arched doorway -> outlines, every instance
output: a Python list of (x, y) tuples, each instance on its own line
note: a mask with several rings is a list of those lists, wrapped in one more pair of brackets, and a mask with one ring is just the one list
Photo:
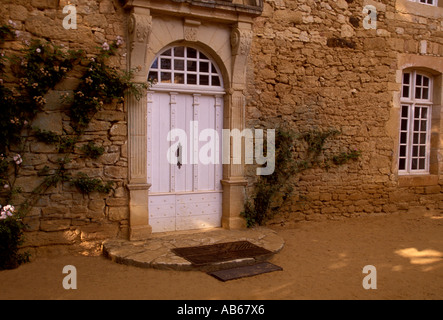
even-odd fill
[[(151, 196), (159, 193), (154, 192), (155, 179), (147, 177), (151, 163), (148, 159), (148, 145), (153, 143), (148, 132), (148, 121), (153, 121), (149, 115), (147, 105), (155, 103), (155, 99), (169, 99), (169, 111), (184, 99), (187, 103), (198, 105), (197, 110), (201, 109), (202, 103), (216, 104), (223, 122), (223, 129), (244, 131), (245, 127), (245, 105), (246, 73), (249, 53), (253, 37), (252, 25), (253, 19), (261, 14), (263, 9), (263, 1), (240, 0), (232, 1), (212, 1), (211, 5), (201, 1), (129, 0), (124, 2), (129, 13), (128, 28), (128, 68), (134, 71), (134, 81), (142, 86), (146, 83), (152, 63), (172, 44), (187, 44), (191, 47), (203, 49), (198, 58), (174, 56), (170, 57), (172, 72), (166, 64), (160, 67), (165, 73), (163, 81), (161, 70), (157, 70), (158, 82), (146, 95), (127, 94), (125, 106), (128, 111), (128, 180), (127, 187), (129, 194), (129, 240), (141, 240), (149, 238), (152, 232), (159, 229), (152, 227)], [(244, 205), (246, 180), (244, 174), (244, 165), (231, 161), (222, 165), (222, 175), (221, 181), (223, 193), (216, 191), (222, 198), (223, 205), (222, 210), (221, 227), (229, 229), (240, 229), (246, 227), (245, 219), (241, 216)], [(217, 89), (217, 78), (212, 78), (214, 72), (184, 70), (172, 66), (172, 60), (196, 59), (205, 62), (205, 56), (212, 63), (211, 57), (217, 62), (222, 72), (217, 70), (221, 83)], [(181, 75), (189, 75), (187, 82), (180, 79)], [(180, 117), (170, 111), (170, 119)], [(170, 185), (177, 181), (167, 178)], [(209, 194), (212, 190), (200, 190)], [(200, 119), (200, 134), (203, 127)], [(203, 148), (208, 145), (203, 140)], [(198, 78), (193, 77), (194, 73), (198, 74)], [(227, 94), (222, 96), (225, 88)], [(197, 177), (205, 177), (202, 173)], [(183, 172), (176, 167), (176, 171)]]
[(151, 186), (149, 196), (149, 220), (153, 232), (160, 232), (220, 227), (222, 218), (222, 189), (221, 180), (223, 176), (222, 153), (223, 103), (224, 90), (222, 77), (216, 63), (206, 54), (195, 48), (187, 46), (175, 46), (164, 49), (155, 57), (148, 74), (148, 80), (152, 85), (147, 95), (148, 139), (147, 154), (148, 182)]

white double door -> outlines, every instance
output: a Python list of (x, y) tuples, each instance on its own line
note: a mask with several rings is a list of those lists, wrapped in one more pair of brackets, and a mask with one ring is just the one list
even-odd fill
[(154, 232), (201, 229), (221, 226), (222, 208), (222, 153), (223, 99), (221, 94), (195, 94), (172, 92), (148, 92), (148, 181), (151, 185), (149, 197), (149, 220)]

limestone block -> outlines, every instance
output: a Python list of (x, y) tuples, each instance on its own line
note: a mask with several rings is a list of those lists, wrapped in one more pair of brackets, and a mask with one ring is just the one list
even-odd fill
[(88, 207), (90, 210), (95, 211), (99, 211), (103, 212), (103, 211), (105, 207), (105, 201), (101, 199), (93, 199), (95, 200), (90, 200)]
[(106, 131), (110, 129), (111, 125), (109, 122), (105, 121), (100, 121), (93, 119), (89, 124), (85, 131), (87, 132), (98, 131)]
[(355, 33), (354, 29), (350, 26), (346, 24), (343, 24), (341, 28), (341, 37), (345, 38), (352, 37), (356, 34)]
[(10, 19), (15, 20), (24, 21), (27, 19), (28, 15), (28, 11), (25, 6), (12, 4), (9, 7), (9, 9)]
[[(27, 217), (23, 218), (23, 221), (26, 226), (25, 231), (29, 232), (34, 231), (38, 231), (40, 228), (40, 217), (38, 216), (25, 216)], [(39, 210), (41, 211), (40, 208)]]
[(128, 204), (128, 200), (125, 198), (109, 198), (106, 200), (106, 204), (111, 207), (120, 206), (127, 206)]
[(100, 221), (104, 219), (105, 217), (104, 210), (91, 210), (86, 214), (86, 218), (91, 219), (91, 221)]
[(58, 5), (59, 1), (60, 0), (32, 0), (31, 5), (32, 3), (32, 6), (36, 7), (39, 9), (56, 9)]
[(62, 113), (58, 112), (42, 112), (37, 114), (37, 115), (33, 121), (33, 126), (40, 128), (41, 130), (45, 130), (53, 132), (59, 135), (61, 135), (63, 132)]
[(75, 241), (79, 239), (79, 233), (74, 230), (64, 230), (66, 231), (42, 232), (43, 231), (30, 232), (26, 234), (25, 242), (24, 246), (36, 246), (36, 247), (52, 245), (72, 245)]
[(80, 232), (80, 237), (82, 241), (99, 240), (114, 238), (118, 235), (119, 227), (117, 224), (108, 224), (94, 223), (83, 226), (79, 228)]
[(98, 112), (97, 113), (94, 117), (94, 118), (98, 120), (109, 121), (113, 122), (114, 121), (124, 121), (125, 119), (125, 114), (126, 113), (117, 111), (111, 110), (102, 110)]
[(71, 224), (71, 219), (52, 219), (50, 220), (42, 220), (40, 224), (40, 230), (48, 232), (49, 231), (58, 231), (67, 230), (70, 228)]
[(88, 209), (86, 206), (80, 205), (75, 205), (69, 208), (69, 212), (66, 212), (64, 215), (65, 218), (80, 219), (85, 219), (88, 213)]
[(123, 145), (121, 147), (121, 157), (126, 158), (128, 157), (128, 148), (127, 141), (125, 141)]
[(118, 221), (125, 220), (129, 218), (129, 211), (128, 207), (111, 207), (109, 208), (108, 217), (110, 221)]
[(101, 156), (100, 155), (99, 161), (104, 164), (107, 165), (115, 164), (119, 159), (120, 157), (120, 153), (106, 153)]
[(61, 40), (65, 41), (70, 35), (69, 31), (65, 30), (63, 27), (62, 21), (51, 19), (50, 17), (38, 15), (30, 16), (25, 22), (25, 30), (37, 36), (42, 37), (50, 38), (54, 40)]
[(22, 191), (26, 193), (30, 193), (31, 192), (41, 184), (42, 180), (38, 178), (38, 177), (34, 175), (35, 176), (22, 176), (17, 178), (16, 180), (15, 187), (19, 187)]
[(91, 14), (84, 17), (84, 22), (87, 26), (92, 27), (99, 27), (103, 28), (107, 27), (108, 23), (106, 18), (103, 14), (99, 14), (95, 13), (93, 14)]
[(109, 133), (111, 136), (117, 136), (115, 135), (126, 136), (127, 134), (127, 125), (124, 123), (117, 123), (113, 125), (110, 130)]
[(70, 209), (68, 207), (64, 206), (57, 206), (51, 205), (53, 206), (50, 206), (42, 208), (42, 214), (44, 217), (57, 218), (62, 218), (65, 214), (69, 213)]
[[(47, 144), (43, 142), (35, 142), (31, 144), (30, 147), (31, 152), (36, 153), (57, 153), (57, 148), (56, 146), (51, 144)], [(60, 157), (61, 156), (57, 157), (60, 158)]]
[(112, 166), (106, 166), (104, 170), (104, 173), (106, 177), (114, 178), (118, 179), (122, 179), (126, 178), (128, 174), (128, 170), (126, 167)]
[(114, 1), (108, 0), (104, 0), (100, 2), (99, 11), (102, 14), (111, 14), (115, 13), (115, 8), (113, 2)]

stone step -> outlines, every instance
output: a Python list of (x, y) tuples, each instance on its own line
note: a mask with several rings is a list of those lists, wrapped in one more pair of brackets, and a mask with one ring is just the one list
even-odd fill
[(256, 258), (244, 258), (227, 261), (201, 266), (196, 266), (187, 260), (173, 253), (170, 249), (184, 247), (208, 245), (219, 243), (244, 240), (268, 250), (273, 254), (278, 252), (284, 247), (284, 240), (274, 231), (270, 229), (262, 227), (258, 227), (244, 230), (236, 230), (214, 229), (203, 231), (197, 231), (177, 233), (167, 233), (159, 235), (154, 235), (150, 239), (142, 241), (114, 240), (108, 240), (103, 243), (103, 251), (104, 255), (113, 261), (118, 263), (145, 268), (151, 268), (188, 271), (197, 270), (208, 272), (223, 269), (256, 264), (269, 258), (271, 256), (264, 256)]

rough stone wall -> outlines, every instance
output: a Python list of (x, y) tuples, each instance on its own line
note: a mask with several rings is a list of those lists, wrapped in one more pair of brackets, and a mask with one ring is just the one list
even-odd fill
[[(297, 191), (284, 207), (285, 219), (323, 218), (329, 215), (343, 215), (388, 212), (422, 206), (432, 209), (443, 209), (442, 174), (429, 181), (413, 182), (401, 187), (395, 163), (399, 125), (398, 114), (394, 101), (398, 99), (400, 87), (397, 70), (398, 54), (413, 53), (419, 57), (434, 56), (441, 57), (443, 53), (442, 25), (443, 19), (441, 14), (431, 18), (423, 16), (420, 12), (399, 11), (399, 1), (391, 1), (333, 0), (325, 1), (303, 0), (265, 0), (263, 15), (256, 19), (250, 67), (246, 123), (251, 127), (257, 126), (271, 128), (275, 123), (282, 122), (289, 124), (297, 131), (337, 129), (343, 132), (336, 140), (325, 145), (328, 149), (337, 152), (358, 148), (362, 151), (361, 159), (330, 170), (314, 169), (304, 172), (299, 178)], [(368, 4), (377, 7), (377, 29), (364, 29), (363, 24), (363, 7)], [(419, 51), (425, 40), (428, 44), (426, 53)], [(250, 182), (256, 178), (250, 175)]]
[[(68, 183), (59, 184), (56, 188), (52, 188), (42, 195), (25, 220), (29, 227), (26, 236), (26, 246), (35, 247), (66, 245), (83, 242), (93, 245), (104, 239), (118, 237), (127, 238), (128, 228), (128, 195), (126, 190), (128, 161), (127, 154), (127, 116), (123, 102), (107, 105), (95, 116), (76, 146), (75, 153), (68, 156), (73, 160), (65, 166), (73, 177), (79, 172), (87, 173), (91, 178), (99, 178), (105, 181), (115, 181), (114, 190), (108, 195), (95, 192), (85, 196)], [(126, 37), (127, 29), (126, 16), (118, 1), (107, 0), (97, 1), (84, 0), (70, 1), (77, 8), (77, 29), (63, 29), (63, 20), (68, 14), (63, 12), (63, 8), (69, 2), (50, 0), (1, 0), (0, 15), (4, 24), (11, 20), (16, 26), (19, 36), (16, 41), (7, 41), (3, 47), (6, 56), (16, 53), (31, 39), (48, 40), (67, 49), (84, 49), (91, 57), (99, 52), (99, 48), (105, 41), (110, 42), (115, 40), (117, 36)], [(60, 155), (55, 146), (36, 141), (35, 137), (30, 137), (22, 154), (23, 160), (16, 183), (23, 191), (14, 198), (14, 203), (21, 203), (43, 180), (36, 173), (45, 166), (55, 170)], [(79, 66), (69, 73), (67, 79), (60, 83), (45, 97), (47, 101), (43, 112), (37, 115), (32, 125), (61, 134), (71, 134), (70, 119), (60, 100), (61, 96), (66, 93), (72, 94), (79, 84), (83, 66)], [(105, 148), (105, 153), (95, 161), (84, 157), (79, 149), (90, 141)], [(119, 51), (117, 56), (110, 59), (109, 64), (126, 70), (125, 47)]]

